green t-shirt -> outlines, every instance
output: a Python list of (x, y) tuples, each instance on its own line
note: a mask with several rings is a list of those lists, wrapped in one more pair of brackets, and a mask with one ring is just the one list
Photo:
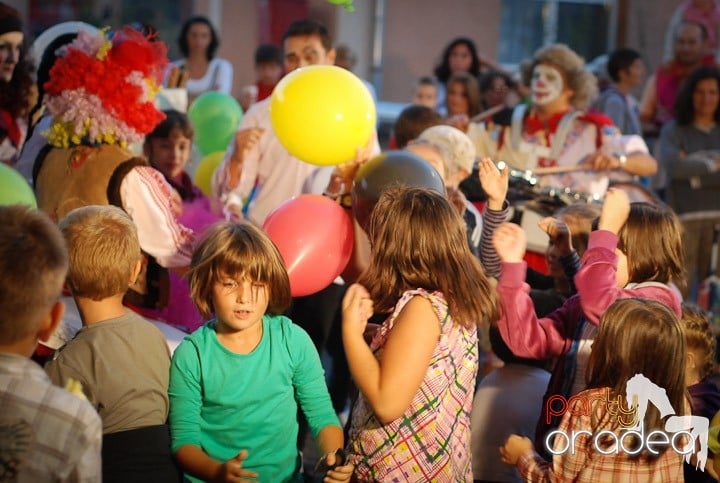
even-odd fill
[(172, 449), (175, 453), (182, 445), (197, 445), (216, 461), (225, 462), (246, 448), (248, 455), (244, 467), (258, 473), (261, 483), (298, 481), (301, 462), (296, 446), (298, 432), (297, 403), (302, 407), (314, 436), (327, 425), (341, 426), (331, 404), (318, 354), (307, 333), (284, 316), (263, 316), (263, 336), (257, 347), (249, 354), (232, 353), (218, 341), (212, 320), (185, 339), (173, 354), (169, 385)]

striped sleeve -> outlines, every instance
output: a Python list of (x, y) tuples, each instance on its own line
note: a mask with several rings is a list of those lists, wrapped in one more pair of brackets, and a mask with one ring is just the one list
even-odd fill
[(501, 261), (493, 245), (493, 236), (496, 229), (504, 222), (507, 217), (509, 209), (509, 206), (506, 200), (502, 209), (497, 211), (486, 208), (483, 218), (483, 223), (481, 239), (481, 243), (480, 260), (485, 270), (486, 276), (498, 278), (501, 270)]

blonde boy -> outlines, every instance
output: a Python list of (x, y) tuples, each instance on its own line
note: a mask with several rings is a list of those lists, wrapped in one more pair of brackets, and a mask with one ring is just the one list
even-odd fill
[[(141, 252), (135, 225), (125, 212), (115, 206), (87, 206), (71, 211), (59, 225), (67, 243), (70, 265), (67, 280), (84, 326), (55, 356), (46, 366), (46, 372), (57, 385), (65, 385), (70, 378), (80, 381), (87, 399), (96, 407), (102, 419), (104, 437), (103, 458), (103, 480), (122, 473), (128, 482), (133, 478), (126, 471), (132, 471), (133, 453), (142, 444), (145, 456), (152, 455), (161, 467), (170, 463), (168, 431), (166, 424), (169, 407), (167, 392), (169, 377), (170, 355), (164, 335), (153, 325), (125, 307), (122, 302), (125, 293), (138, 277), (141, 267)], [(138, 441), (124, 441), (116, 446), (108, 435), (121, 435), (132, 430), (139, 435)], [(113, 447), (113, 458), (106, 457)]]
[(64, 305), (59, 300), (68, 266), (68, 259), (64, 241), (58, 229), (46, 215), (29, 207), (19, 206), (0, 206), (0, 333), (0, 443), (5, 475), (9, 481), (27, 482), (42, 481), (100, 481), (101, 457), (101, 421), (92, 406), (80, 398), (52, 385), (45, 373), (30, 358), (39, 340), (46, 341), (58, 325), (64, 313)]

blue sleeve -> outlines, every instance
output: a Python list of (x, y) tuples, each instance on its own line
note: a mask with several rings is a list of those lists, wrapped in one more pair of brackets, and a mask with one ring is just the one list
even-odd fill
[(333, 408), (326, 384), (324, 374), (318, 353), (309, 336), (302, 328), (290, 322), (289, 327), (288, 340), (293, 361), (294, 370), (293, 375), (293, 384), (297, 399), (308, 421), (312, 433), (316, 437), (323, 428), (330, 425), (341, 426)]
[(186, 338), (174, 352), (170, 370), (169, 390), (170, 410), (169, 415), (171, 434), (171, 448), (174, 453), (184, 445), (192, 445), (201, 446), (200, 421), (200, 416), (202, 404), (201, 379), (201, 367), (197, 345)]

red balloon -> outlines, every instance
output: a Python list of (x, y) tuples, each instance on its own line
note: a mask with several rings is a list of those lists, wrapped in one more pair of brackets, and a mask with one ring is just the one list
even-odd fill
[(319, 195), (304, 194), (286, 201), (275, 209), (268, 217), (263, 225), (265, 231), (278, 248), (286, 265), (289, 277), (292, 297), (297, 297), (313, 294), (329, 286), (335, 278), (342, 273), (349, 261), (353, 247), (354, 239), (352, 220), (340, 205), (329, 198)]

